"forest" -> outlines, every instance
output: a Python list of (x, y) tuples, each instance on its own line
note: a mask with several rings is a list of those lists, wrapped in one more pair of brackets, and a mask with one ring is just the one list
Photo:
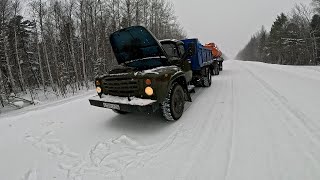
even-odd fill
[(11, 97), (23, 96), (23, 94), (28, 94), (31, 103), (40, 92), (45, 95), (52, 94), (58, 97), (64, 97), (71, 93), (72, 94), (84, 89), (90, 89), (96, 76), (106, 73), (116, 63), (109, 41), (109, 35), (116, 30), (134, 25), (142, 25), (146, 27), (154, 33), (156, 37), (160, 39), (171, 38), (181, 39), (186, 36), (183, 30), (180, 26), (175, 15), (173, 4), (170, 0), (31, 0), (27, 2), (23, 0), (0, 0), (0, 99), (2, 107), (6, 105)]
[(287, 14), (283, 13), (279, 14), (273, 23), (270, 31), (267, 31), (264, 26), (254, 35), (253, 35), (248, 43), (238, 54), (236, 58), (247, 61), (256, 61), (275, 64), (292, 65), (320, 65), (320, 0), (312, 0), (312, 5), (298, 4), (293, 8), (291, 12)]

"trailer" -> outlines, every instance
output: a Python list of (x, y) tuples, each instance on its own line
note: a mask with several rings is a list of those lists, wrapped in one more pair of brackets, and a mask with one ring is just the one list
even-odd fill
[(223, 54), (215, 43), (212, 42), (207, 44), (206, 43), (205, 47), (211, 50), (214, 58), (217, 60), (219, 68), (219, 71), (222, 71), (223, 69), (223, 64), (224, 58), (222, 56)]
[(199, 72), (196, 71), (201, 71), (207, 67), (210, 69), (211, 75), (219, 75), (219, 63), (217, 57), (216, 59), (211, 49), (201, 44), (199, 40), (196, 38), (192, 38), (194, 39), (185, 39), (181, 41), (185, 44), (184, 45), (185, 49), (189, 49), (187, 48), (191, 46), (189, 45), (195, 45), (195, 52), (193, 56), (189, 58), (191, 59), (192, 70), (196, 73), (195, 74), (199, 75)]

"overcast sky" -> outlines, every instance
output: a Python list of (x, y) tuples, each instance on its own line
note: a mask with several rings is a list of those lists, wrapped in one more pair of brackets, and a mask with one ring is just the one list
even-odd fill
[(241, 48), (242, 49), (249, 40), (252, 35), (260, 29), (263, 24), (269, 30), (277, 15), (282, 12), (289, 13), (296, 3), (302, 3), (310, 5), (311, 0), (172, 0), (175, 6), (176, 14), (182, 27), (183, 26), (189, 37), (198, 37), (203, 44), (211, 41), (215, 42), (226, 55), (233, 58)]

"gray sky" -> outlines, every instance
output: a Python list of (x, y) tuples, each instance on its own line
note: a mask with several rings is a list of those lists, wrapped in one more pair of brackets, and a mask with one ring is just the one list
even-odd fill
[(242, 49), (249, 40), (252, 35), (260, 29), (263, 24), (266, 28), (269, 31), (273, 22), (278, 14), (282, 12), (289, 13), (296, 3), (302, 3), (310, 5), (311, 0), (172, 0), (175, 6), (176, 14), (182, 27), (183, 26), (189, 37), (198, 37), (202, 43), (206, 43), (212, 41), (216, 43), (224, 53), (230, 57), (234, 57), (240, 49)]

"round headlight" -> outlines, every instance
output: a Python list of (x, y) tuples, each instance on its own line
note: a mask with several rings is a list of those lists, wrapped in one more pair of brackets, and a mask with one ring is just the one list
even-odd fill
[(148, 96), (152, 96), (154, 93), (152, 88), (151, 87), (147, 87), (145, 88), (145, 92)]
[(101, 87), (96, 87), (96, 90), (99, 95), (102, 91)]

